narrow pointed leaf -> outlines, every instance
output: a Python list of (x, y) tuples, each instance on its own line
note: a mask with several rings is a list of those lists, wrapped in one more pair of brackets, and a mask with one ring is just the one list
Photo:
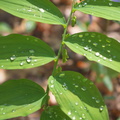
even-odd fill
[(120, 18), (120, 3), (118, 2), (113, 2), (109, 0), (84, 0), (84, 1), (74, 6), (74, 10), (76, 11), (77, 10), (82, 12), (88, 14), (95, 16), (100, 17), (111, 20), (118, 20), (119, 22)]
[(4, 36), (0, 36), (0, 68), (5, 69), (20, 69), (31, 68), (43, 65), (50, 62), (55, 59), (55, 55), (53, 51), (46, 43), (39, 39), (32, 36), (26, 36), (15, 34), (10, 34), (12, 35)]
[(71, 49), (75, 52), (82, 55), (86, 56), (89, 60), (95, 61), (108, 67), (119, 72), (120, 72), (120, 43), (114, 39), (106, 36), (107, 35), (100, 34), (102, 33), (88, 32), (84, 32), (82, 33), (78, 33), (70, 36), (66, 39), (65, 44)]
[(11, 80), (6, 82), (1, 85), (0, 86), (0, 119), (7, 119), (20, 116), (27, 116), (27, 115), (32, 113), (40, 109), (47, 99), (48, 99), (46, 95), (44, 90), (37, 84), (30, 80), (25, 79), (21, 79), (19, 80)]
[(52, 106), (48, 107), (45, 111), (43, 111), (41, 116), (40, 119), (41, 120), (71, 120), (60, 108), (59, 106)]
[(1, 9), (14, 15), (19, 17), (35, 21), (42, 22), (42, 23), (55, 24), (65, 25), (65, 21), (63, 16), (56, 6), (53, 3), (48, 0), (16, 0), (18, 1), (12, 0), (0, 0), (0, 9)]
[(49, 79), (49, 85), (50, 89), (55, 96), (57, 101), (60, 106), (60, 107), (65, 114), (69, 116), (72, 120), (77, 120), (81, 119), (90, 120), (108, 120), (108, 116), (107, 109), (101, 96), (98, 90), (94, 84), (89, 80), (85, 78), (80, 74), (76, 72), (69, 71), (65, 71), (56, 75), (55, 77), (51, 76)]

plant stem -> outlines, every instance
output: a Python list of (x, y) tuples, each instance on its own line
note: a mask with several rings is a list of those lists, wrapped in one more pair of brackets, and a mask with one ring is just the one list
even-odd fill
[(67, 21), (66, 26), (64, 29), (64, 32), (62, 36), (62, 41), (60, 45), (60, 46), (57, 57), (55, 61), (54, 67), (53, 70), (52, 75), (54, 75), (57, 67), (60, 56), (61, 53), (64, 45), (64, 41), (66, 36), (68, 26), (71, 19), (72, 13), (74, 12), (72, 12), (74, 4), (74, 2), (73, 2), (71, 11)]

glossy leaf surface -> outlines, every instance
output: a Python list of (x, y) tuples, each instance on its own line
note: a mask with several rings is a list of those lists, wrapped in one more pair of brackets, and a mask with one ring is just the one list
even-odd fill
[(32, 113), (40, 109), (47, 99), (47, 97), (43, 89), (37, 84), (30, 80), (25, 79), (22, 79), (18, 80), (10, 80), (6, 82), (1, 85), (0, 86), (0, 119), (7, 119), (20, 116), (27, 116), (27, 115)]
[(52, 106), (48, 107), (45, 111), (43, 111), (41, 116), (40, 119), (41, 120), (71, 120), (60, 108), (59, 106)]
[(76, 72), (69, 71), (65, 71), (65, 72), (60, 73), (53, 77), (52, 75), (49, 79), (49, 85), (50, 89), (55, 96), (58, 103), (63, 112), (67, 115), (73, 120), (85, 119), (86, 120), (98, 120), (96, 119), (103, 120), (108, 120), (108, 115), (106, 107), (102, 98), (98, 90), (94, 84), (89, 80), (85, 78), (80, 74)]
[(84, 1), (74, 6), (74, 10), (76, 11), (77, 10), (82, 12), (88, 14), (95, 16), (100, 17), (111, 20), (118, 20), (119, 22), (120, 18), (120, 4), (119, 2), (115, 2), (108, 0), (84, 0)]
[(70, 36), (66, 39), (65, 44), (71, 49), (75, 52), (82, 55), (86, 56), (89, 60), (95, 61), (108, 67), (119, 72), (120, 72), (120, 43), (114, 39), (102, 34), (93, 32), (81, 32), (83, 33), (78, 33)]
[(18, 1), (12, 0), (0, 0), (0, 9), (1, 9), (12, 14), (16, 16), (30, 20), (36, 21), (44, 23), (52, 24), (56, 24), (65, 25), (65, 21), (63, 16), (56, 6), (51, 2), (48, 0), (16, 0)]
[(3, 69), (20, 69), (31, 68), (43, 65), (50, 62), (55, 59), (55, 55), (53, 51), (46, 43), (39, 39), (32, 36), (26, 36), (15, 34), (10, 34), (12, 35), (4, 36), (0, 36), (0, 68)]

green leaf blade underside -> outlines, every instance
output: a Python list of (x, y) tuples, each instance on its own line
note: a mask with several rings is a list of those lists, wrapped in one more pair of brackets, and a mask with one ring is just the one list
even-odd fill
[(44, 23), (53, 24), (65, 25), (65, 20), (63, 16), (57, 7), (48, 0), (16, 0), (18, 1), (10, 0), (0, 0), (0, 9), (1, 9), (14, 15), (21, 18), (25, 18), (26, 19), (35, 21)]
[(107, 0), (84, 0), (84, 1), (74, 6), (74, 10), (76, 11), (77, 10), (82, 12), (88, 14), (98, 17), (100, 17), (111, 20), (116, 20), (120, 21), (120, 3), (118, 2), (114, 2)]
[(114, 39), (106, 36), (107, 35), (104, 35), (100, 33), (92, 32), (81, 32), (83, 33), (79, 33), (69, 36), (70, 37), (66, 38), (65, 43), (70, 49), (79, 54), (83, 55), (89, 59), (89, 60), (94, 61), (95, 61), (108, 67), (116, 71), (120, 72), (120, 43)]
[(60, 108), (59, 106), (52, 106), (48, 107), (45, 111), (43, 111), (41, 116), (40, 119), (41, 120), (71, 120)]
[(48, 98), (45, 93), (45, 92), (42, 87), (41, 87), (37, 84), (30, 80), (25, 79), (22, 79), (18, 80), (11, 80), (6, 82), (1, 85), (0, 86), (0, 119), (7, 119), (20, 116), (27, 116), (27, 115), (32, 113), (40, 109)]
[(85, 78), (80, 74), (76, 72), (69, 71), (65, 71), (61, 73), (60, 73), (53, 77), (54, 76), (50, 76), (49, 80), (49, 84), (50, 90), (54, 94), (59, 105), (62, 111), (67, 115), (73, 120), (75, 119), (76, 120), (82, 119), (95, 120), (99, 119), (100, 120), (109, 120), (108, 115), (107, 109), (101, 96), (98, 90), (94, 84), (89, 80)]
[(48, 63), (54, 60), (55, 58), (55, 54), (54, 52), (46, 43), (39, 39), (32, 36), (26, 36), (15, 34), (10, 34), (12, 35), (4, 36), (0, 36), (0, 69), (22, 69), (31, 68), (43, 65)]

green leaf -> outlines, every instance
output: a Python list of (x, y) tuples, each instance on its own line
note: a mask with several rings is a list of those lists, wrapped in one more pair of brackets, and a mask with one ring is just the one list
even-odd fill
[(1, 9), (14, 15), (18, 17), (24, 18), (30, 20), (36, 21), (44, 23), (53, 24), (65, 25), (65, 20), (63, 16), (57, 7), (48, 0), (16, 0), (18, 1), (12, 0), (0, 0), (0, 9)]
[(41, 120), (57, 120), (55, 119), (60, 120), (71, 120), (60, 108), (59, 106), (52, 106), (48, 107), (45, 111), (43, 111), (41, 116), (40, 119)]
[(80, 3), (75, 5), (74, 7), (74, 11), (75, 11), (77, 10), (82, 12), (88, 14), (95, 16), (100, 17), (111, 20), (118, 20), (119, 22), (120, 18), (120, 3), (118, 2), (114, 2), (107, 0), (84, 0), (84, 1)]
[(67, 46), (75, 52), (82, 55), (86, 56), (89, 60), (95, 61), (108, 67), (119, 72), (120, 72), (120, 43), (114, 39), (106, 36), (107, 35), (100, 34), (102, 33), (88, 32), (81, 32), (83, 33), (78, 33), (70, 36), (66, 38), (65, 43)]
[(12, 35), (4, 36), (0, 36), (0, 68), (5, 69), (20, 69), (31, 68), (43, 65), (50, 62), (55, 59), (55, 53), (53, 51), (46, 43), (39, 39), (32, 36), (26, 36), (15, 34), (10, 34)]
[(58, 103), (63, 112), (67, 115), (73, 120), (85, 119), (86, 120), (108, 120), (108, 116), (107, 109), (101, 96), (98, 90), (95, 85), (91, 81), (86, 78), (85, 78), (80, 74), (76, 72), (68, 71), (64, 71), (66, 72), (62, 72), (53, 77), (54, 76), (50, 76), (49, 81), (49, 85), (50, 89), (55, 96)]
[(20, 116), (27, 116), (27, 115), (32, 113), (36, 111), (42, 107), (42, 106), (48, 98), (46, 95), (44, 90), (37, 84), (30, 80), (25, 79), (22, 79), (18, 80), (11, 80), (6, 82), (1, 85), (0, 86), (0, 119), (7, 119)]

